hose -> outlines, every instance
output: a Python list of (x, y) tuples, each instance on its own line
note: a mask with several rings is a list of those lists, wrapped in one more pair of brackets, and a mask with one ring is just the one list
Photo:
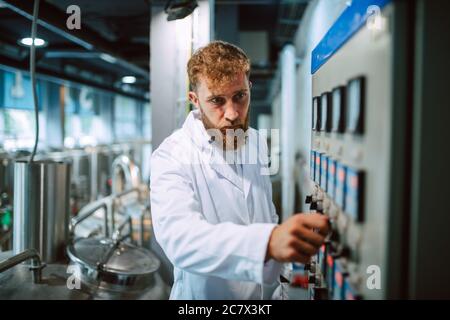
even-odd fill
[(33, 98), (35, 115), (36, 131), (35, 141), (33, 150), (30, 156), (29, 163), (33, 162), (37, 149), (39, 137), (39, 112), (37, 94), (37, 90), (35, 68), (36, 61), (35, 52), (35, 41), (37, 30), (37, 21), (39, 9), (39, 0), (34, 0), (33, 14), (31, 35), (32, 41), (30, 49), (30, 75), (32, 83)]

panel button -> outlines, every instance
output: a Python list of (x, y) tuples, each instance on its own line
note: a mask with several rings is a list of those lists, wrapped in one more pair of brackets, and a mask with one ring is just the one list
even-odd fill
[(360, 77), (355, 79), (350, 80), (347, 86), (347, 115), (346, 120), (347, 128), (347, 132), (361, 134), (364, 132), (365, 101), (365, 81), (364, 77)]
[(316, 151), (315, 164), (315, 177), (314, 181), (318, 184), (320, 185), (321, 177), (320, 178), (321, 168), (321, 160), (322, 154), (317, 152)]
[(347, 168), (346, 181), (345, 210), (355, 221), (359, 222), (363, 222), (364, 200), (364, 178), (365, 176), (363, 171), (354, 170), (350, 168)]
[(311, 151), (310, 156), (310, 177), (312, 181), (315, 181), (315, 161), (316, 153), (315, 151)]
[(320, 168), (321, 174), (320, 185), (323, 190), (326, 191), (327, 191), (327, 184), (328, 158), (327, 156), (323, 154), (321, 157), (321, 170)]
[(326, 277), (326, 264), (327, 250), (328, 246), (327, 244), (323, 244), (319, 250), (317, 254), (318, 267), (321, 271), (322, 274), (325, 279)]
[(335, 195), (335, 191), (336, 171), (336, 161), (331, 158), (328, 158), (328, 165), (327, 184), (327, 192), (332, 199), (334, 199)]
[(312, 130), (315, 131), (320, 131), (321, 125), (321, 114), (320, 97), (316, 97), (314, 98), (313, 99), (312, 118)]
[(345, 300), (344, 284), (345, 278), (346, 278), (348, 274), (342, 264), (340, 260), (335, 260), (334, 263), (334, 275), (333, 300)]
[(327, 92), (322, 94), (321, 99), (320, 105), (321, 111), (321, 120), (320, 127), (321, 131), (326, 132), (331, 132), (332, 119), (331, 107), (332, 104), (331, 93)]
[(361, 300), (362, 298), (361, 294), (357, 291), (355, 287), (351, 284), (348, 277), (344, 279), (344, 289), (343, 287), (344, 293), (344, 299), (347, 300)]
[(343, 85), (334, 89), (332, 93), (332, 132), (342, 133), (345, 131), (346, 103), (346, 89)]
[(313, 199), (312, 195), (308, 195), (307, 197), (306, 195), (305, 202), (306, 204), (310, 204), (312, 201), (312, 197)]
[(346, 173), (346, 167), (340, 163), (336, 162), (336, 179), (335, 196), (335, 200), (337, 204), (337, 205), (341, 207), (341, 209), (345, 210), (345, 195), (346, 189), (345, 191), (346, 183), (345, 185)]
[(329, 296), (333, 296), (334, 282), (334, 258), (328, 253), (326, 257), (326, 279), (329, 292)]

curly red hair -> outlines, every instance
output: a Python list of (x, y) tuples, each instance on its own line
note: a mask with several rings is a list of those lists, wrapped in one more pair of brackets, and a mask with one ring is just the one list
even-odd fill
[(188, 61), (187, 68), (190, 85), (192, 90), (196, 90), (200, 76), (206, 78), (208, 86), (219, 87), (223, 85), (224, 83), (232, 81), (238, 74), (245, 73), (248, 79), (250, 72), (250, 60), (244, 52), (243, 50), (232, 44), (222, 41), (214, 41), (197, 50)]

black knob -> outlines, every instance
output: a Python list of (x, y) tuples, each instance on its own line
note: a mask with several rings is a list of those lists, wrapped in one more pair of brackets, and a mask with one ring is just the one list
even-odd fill
[(322, 201), (317, 201), (316, 204), (316, 209), (315, 209), (317, 213), (319, 213), (323, 214), (323, 206)]
[(310, 209), (311, 210), (316, 210), (317, 208), (317, 202), (315, 201), (313, 202), (311, 202)]
[(312, 195), (308, 195), (307, 197), (306, 195), (305, 202), (306, 203), (308, 204), (312, 202)]
[(330, 255), (334, 258), (332, 259), (345, 258), (349, 258), (351, 253), (350, 248), (346, 246), (341, 246), (335, 252)]
[(331, 229), (331, 233), (329, 239), (332, 242), (339, 242), (339, 238), (340, 239), (338, 231), (335, 229)]

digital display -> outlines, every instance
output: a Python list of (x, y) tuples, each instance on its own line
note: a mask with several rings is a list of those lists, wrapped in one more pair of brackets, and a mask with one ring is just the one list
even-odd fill
[(315, 151), (311, 151), (310, 158), (310, 176), (311, 180), (315, 181), (315, 161), (316, 153)]
[(324, 155), (322, 155), (321, 160), (321, 176), (320, 185), (323, 190), (324, 188), (324, 191), (327, 191), (327, 179), (328, 161), (328, 157)]
[(322, 274), (326, 280), (327, 272), (327, 265), (326, 261), (328, 253), (328, 245), (323, 243), (318, 253), (319, 257), (319, 259), (318, 259)]
[(333, 297), (334, 281), (334, 261), (333, 257), (329, 254), (327, 252), (326, 259), (326, 269), (327, 267), (326, 275), (329, 292), (329, 294), (332, 298)]
[(346, 167), (343, 165), (337, 162), (336, 167), (336, 174), (335, 195), (335, 200), (337, 204), (342, 208), (340, 209), (345, 209), (345, 195), (346, 189), (345, 191), (346, 173)]
[(334, 264), (334, 277), (333, 286), (334, 284), (333, 293), (333, 300), (344, 300), (344, 293), (343, 288), (344, 282), (344, 278), (346, 275), (342, 267), (341, 263), (337, 260)]
[(331, 110), (332, 104), (331, 97), (331, 93), (328, 92), (321, 95), (321, 120), (320, 127), (321, 131), (328, 132), (332, 131), (331, 130), (332, 115)]
[(331, 132), (343, 133), (345, 130), (345, 100), (346, 94), (345, 87), (341, 86), (334, 89), (332, 93), (332, 125)]
[(315, 164), (315, 177), (314, 181), (318, 184), (320, 185), (321, 177), (321, 160), (322, 154), (317, 152), (316, 151)]
[(320, 103), (320, 99), (319, 97), (315, 97), (313, 100), (312, 120), (312, 130), (315, 131), (320, 131), (320, 126), (321, 118), (320, 114), (321, 112)]
[(329, 158), (328, 161), (328, 167), (327, 186), (327, 193), (328, 193), (330, 197), (334, 199), (335, 193), (336, 165), (336, 161), (332, 160), (334, 159)]
[(347, 90), (347, 132), (353, 133), (362, 134), (364, 130), (364, 82), (364, 78), (360, 77), (352, 80), (348, 83)]
[(362, 222), (363, 218), (363, 199), (364, 173), (361, 171), (354, 170), (350, 168), (347, 168), (346, 181), (345, 210), (354, 220), (358, 222)]

